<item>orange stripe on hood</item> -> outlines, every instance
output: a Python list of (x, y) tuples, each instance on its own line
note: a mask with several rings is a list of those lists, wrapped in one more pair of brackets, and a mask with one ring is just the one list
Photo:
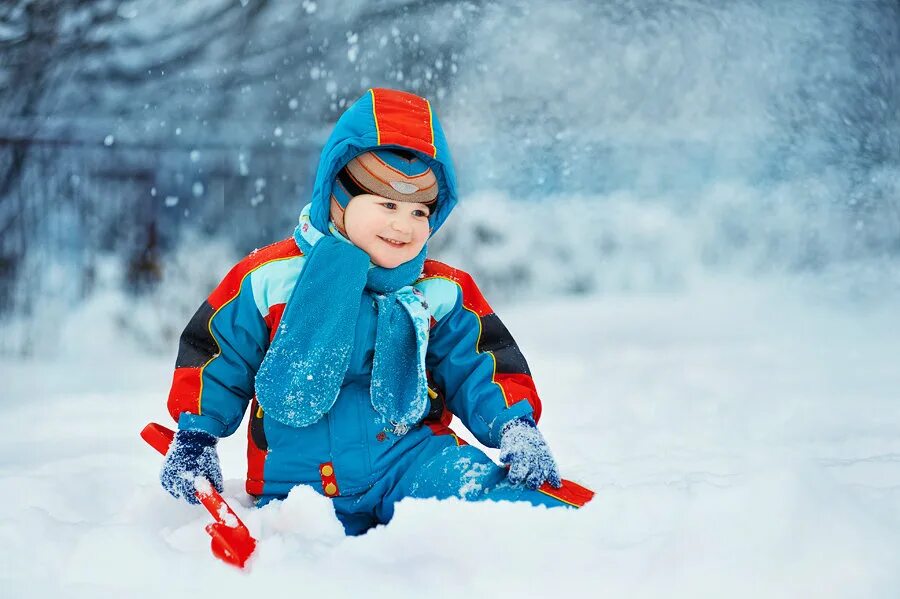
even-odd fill
[(373, 110), (378, 137), (378, 145), (394, 144), (413, 148), (435, 158), (438, 151), (434, 144), (434, 136), (430, 104), (424, 98), (405, 92), (380, 88), (372, 88)]

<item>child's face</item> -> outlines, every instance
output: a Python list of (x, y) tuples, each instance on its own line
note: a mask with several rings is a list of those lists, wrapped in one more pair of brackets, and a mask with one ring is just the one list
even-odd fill
[(426, 204), (410, 202), (397, 202), (377, 195), (363, 194), (352, 198), (345, 209), (344, 218), (344, 227), (351, 242), (369, 255), (372, 262), (380, 267), (393, 268), (410, 260), (418, 255), (427, 241), (430, 231), (428, 218), (431, 209)]

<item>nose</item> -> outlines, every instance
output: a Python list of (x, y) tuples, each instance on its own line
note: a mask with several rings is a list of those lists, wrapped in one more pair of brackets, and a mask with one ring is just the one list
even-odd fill
[(391, 220), (391, 228), (396, 231), (405, 233), (409, 231), (410, 228), (408, 223), (406, 221), (402, 216), (397, 216)]

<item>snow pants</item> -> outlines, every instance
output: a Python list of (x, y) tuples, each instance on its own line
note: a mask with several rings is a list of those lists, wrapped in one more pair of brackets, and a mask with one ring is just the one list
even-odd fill
[[(552, 491), (534, 490), (509, 484), (506, 480), (507, 470), (497, 465), (482, 451), (470, 445), (459, 444), (454, 435), (436, 435), (425, 438), (393, 465), (369, 489), (357, 494), (336, 496), (332, 498), (336, 515), (348, 535), (361, 535), (376, 525), (388, 523), (394, 515), (394, 505), (405, 497), (442, 499), (456, 497), (470, 501), (495, 500), (523, 501), (550, 507), (578, 507), (573, 504), (551, 495)], [(283, 499), (283, 496), (261, 495), (256, 502), (261, 507), (274, 499)]]

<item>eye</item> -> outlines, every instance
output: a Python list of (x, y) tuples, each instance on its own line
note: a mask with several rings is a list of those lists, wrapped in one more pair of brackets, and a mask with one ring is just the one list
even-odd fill
[(428, 218), (430, 215), (430, 213), (426, 211), (420, 209), (416, 209), (413, 213), (414, 216)]
[(383, 202), (381, 205), (390, 210), (394, 210), (397, 207), (395, 203), (391, 202)]

